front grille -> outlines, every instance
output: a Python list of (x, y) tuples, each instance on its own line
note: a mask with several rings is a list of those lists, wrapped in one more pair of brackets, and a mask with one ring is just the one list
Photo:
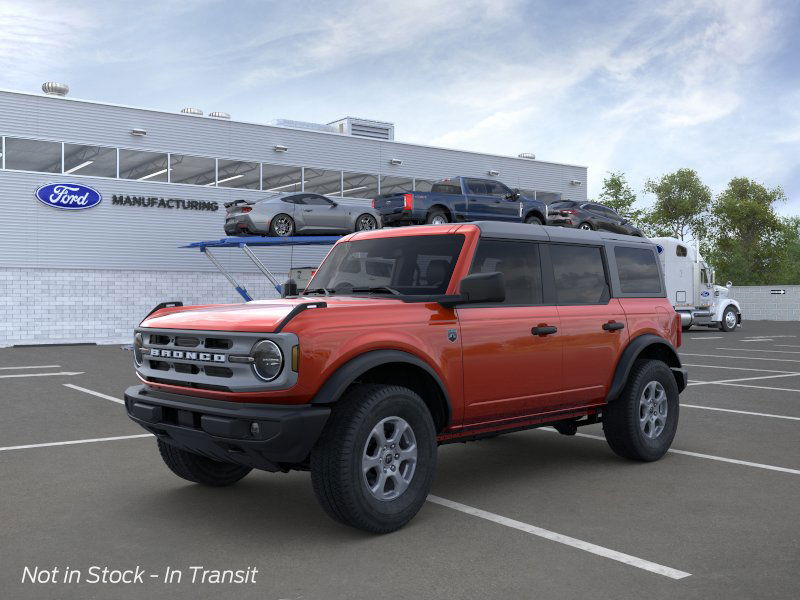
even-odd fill
[(178, 386), (215, 391), (229, 392), (233, 391), (229, 387), (188, 381), (171, 379), (159, 377), (152, 377), (152, 376), (147, 379), (154, 383), (159, 383)]
[(212, 338), (210, 337), (205, 339), (205, 347), (209, 349), (230, 349), (233, 345), (233, 341), (229, 339), (219, 338)]

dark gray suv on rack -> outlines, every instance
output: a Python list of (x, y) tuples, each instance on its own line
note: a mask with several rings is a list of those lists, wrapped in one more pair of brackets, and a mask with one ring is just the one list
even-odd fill
[(571, 200), (558, 200), (548, 205), (548, 212), (547, 225), (568, 227), (589, 230), (599, 230), (636, 236), (645, 237), (643, 233), (628, 220), (619, 215), (615, 210), (598, 203), (569, 201)]

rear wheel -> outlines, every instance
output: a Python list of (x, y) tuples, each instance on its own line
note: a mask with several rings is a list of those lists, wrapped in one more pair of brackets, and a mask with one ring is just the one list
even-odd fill
[(158, 439), (157, 444), (162, 459), (171, 471), (180, 477), (189, 481), (211, 486), (227, 486), (236, 483), (248, 474), (252, 469), (242, 465), (218, 461), (183, 450)]
[(671, 370), (664, 362), (656, 360), (637, 360), (631, 370), (628, 382), (620, 396), (609, 403), (603, 412), (603, 430), (608, 444), (615, 453), (626, 458), (643, 461), (654, 461), (662, 457), (669, 448), (674, 438), (677, 427), (679, 413), (678, 388)]
[(337, 402), (321, 436), (311, 455), (311, 473), (313, 487), (318, 500), (329, 516), (344, 524), (375, 533), (387, 533), (400, 528), (413, 518), (424, 502), (430, 489), (435, 471), (437, 453), (436, 432), (430, 412), (420, 397), (408, 388), (385, 385), (359, 385)]
[(730, 306), (725, 309), (721, 322), (720, 321), (719, 329), (725, 332), (730, 332), (735, 330), (738, 324), (738, 320), (736, 311)]
[(542, 225), (543, 223), (541, 219), (538, 216), (534, 215), (530, 215), (526, 217), (525, 222), (527, 224), (535, 224)]
[(593, 230), (593, 228), (591, 224), (587, 222), (581, 222), (578, 228), (582, 230)]
[(435, 208), (430, 210), (428, 214), (426, 219), (426, 223), (440, 225), (447, 224), (449, 220), (447, 213), (441, 209)]
[(365, 213), (359, 216), (356, 221), (355, 226), (355, 231), (365, 231), (374, 230), (378, 228), (377, 220), (374, 216)]
[(292, 218), (285, 214), (278, 214), (271, 220), (269, 231), (270, 235), (278, 237), (287, 237), (293, 235), (295, 230), (295, 225)]

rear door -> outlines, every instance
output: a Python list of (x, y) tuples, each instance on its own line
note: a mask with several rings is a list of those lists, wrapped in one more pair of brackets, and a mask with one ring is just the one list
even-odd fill
[(457, 309), (461, 329), (464, 373), (465, 425), (511, 422), (524, 416), (552, 410), (560, 406), (561, 384), (562, 341), (557, 307), (544, 301), (539, 243), (510, 240), (481, 239), (471, 269), (473, 273), (498, 271), (503, 273), (506, 286), (506, 302), (481, 305), (465, 305)]
[(465, 178), (463, 179), (467, 202), (467, 216), (470, 221), (483, 220), (497, 220), (492, 216), (495, 214), (493, 207), (497, 198), (490, 194), (490, 189), (484, 180)]
[(585, 245), (562, 243), (554, 243), (548, 247), (561, 328), (563, 347), (563, 375), (564, 389), (562, 400), (566, 406), (580, 406), (604, 402), (616, 365), (628, 339), (627, 324), (625, 313), (618, 299), (610, 297), (610, 288), (604, 248), (599, 245)]

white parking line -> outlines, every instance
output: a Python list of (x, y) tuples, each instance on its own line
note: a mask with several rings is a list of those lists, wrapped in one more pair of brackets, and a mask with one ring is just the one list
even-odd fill
[(743, 339), (739, 341), (743, 343), (746, 342), (760, 342), (775, 341), (771, 338), (756, 338), (754, 339)]
[(795, 420), (800, 421), (800, 417), (787, 416), (783, 415), (779, 415), (738, 410), (721, 408), (695, 405), (682, 403), (680, 405), (681, 409), (685, 407), (691, 408), (708, 410), (726, 412), (746, 415), (766, 417), (790, 420)]
[(751, 385), (747, 384), (736, 383), (720, 382), (719, 385), (725, 385), (729, 386), (750, 388), (757, 389), (777, 391), (792, 392), (800, 392), (798, 389), (772, 387)]
[(753, 368), (749, 368), (734, 366), (706, 365), (691, 364), (684, 363), (683, 366), (703, 368), (729, 369), (731, 370), (754, 371), (761, 372), (784, 373), (795, 373), (797, 372), (786, 371), (767, 369)]
[[(771, 358), (773, 357), (766, 358), (742, 356), (718, 355), (705, 354), (687, 353), (681, 352), (679, 356), (697, 356), (707, 358), (718, 358), (739, 359), (748, 361), (757, 360), (776, 362), (800, 362), (800, 360), (794, 359), (787, 359)], [(745, 350), (739, 349), (739, 351), (747, 351)]]
[(773, 378), (779, 378), (796, 376), (800, 375), (800, 373), (790, 373), (786, 374), (776, 374), (753, 377), (724, 380), (710, 381), (701, 381), (689, 382), (688, 386), (706, 385), (715, 384), (723, 384), (744, 381), (759, 380)]
[(75, 440), (37, 444), (24, 445), (4, 447), (0, 447), (0, 452), (7, 451), (57, 446), (59, 446), (103, 442), (123, 440), (151, 437), (154, 435), (147, 433), (149, 434), (141, 434), (125, 436), (120, 436), (101, 438)]
[(62, 384), (66, 387), (76, 390), (108, 400), (120, 404), (124, 404), (124, 401), (120, 399), (98, 392), (75, 385), (67, 383), (68, 384)]
[(57, 368), (62, 367), (59, 365), (36, 365), (32, 366), (28, 366), (6, 367), (0, 367), (0, 370), (10, 370), (33, 369)]
[(0, 378), (16, 378), (33, 377), (56, 376), (72, 376), (77, 375), (84, 374), (84, 372), (54, 372), (50, 373), (32, 373), (20, 374), (0, 375)]
[(800, 345), (782, 344), (775, 344), (776, 347), (787, 347), (800, 348)]
[(692, 574), (600, 546), (506, 517), (430, 494), (427, 498), (429, 502), (461, 512), (530, 534), (582, 550), (644, 570), (673, 579), (684, 579)]
[(695, 337), (690, 337), (690, 339), (695, 340), (704, 340), (721, 339), (725, 337), (726, 336), (712, 336), (708, 337), (699, 336)]
[(800, 351), (794, 351), (774, 350), (752, 349), (742, 350), (744, 349), (732, 348), (719, 347), (714, 349), (723, 350), (745, 351), (752, 352), (770, 353), (793, 354), (800, 354)]
[[(666, 451), (670, 453), (683, 455), (740, 465), (793, 474), (800, 475), (800, 470), (777, 466), (758, 463), (705, 454), (670, 448)], [(605, 441), (605, 437), (590, 434), (580, 433), (576, 433), (575, 436)], [(543, 427), (538, 430), (556, 432), (555, 428)], [(733, 386), (739, 384), (729, 384)]]

